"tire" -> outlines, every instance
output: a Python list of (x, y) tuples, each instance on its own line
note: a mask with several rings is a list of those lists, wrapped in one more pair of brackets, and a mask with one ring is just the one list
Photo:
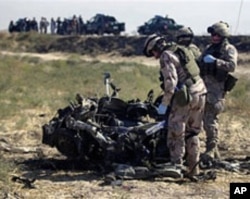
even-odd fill
[(98, 34), (97, 32), (98, 35), (103, 35), (103, 31), (100, 27), (98, 30)]

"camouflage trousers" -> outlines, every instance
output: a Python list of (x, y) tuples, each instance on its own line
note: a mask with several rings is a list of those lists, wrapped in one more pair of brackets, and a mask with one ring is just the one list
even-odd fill
[(204, 119), (203, 118), (204, 125), (204, 129), (206, 133), (206, 147), (207, 151), (215, 147), (217, 144), (219, 140), (218, 129), (218, 116), (224, 109), (224, 100), (220, 100), (213, 104), (206, 102), (205, 106)]
[[(199, 160), (200, 152), (200, 143), (198, 135), (201, 131), (202, 127), (202, 122), (204, 111), (206, 96), (197, 94), (192, 96), (193, 98), (191, 102), (187, 106), (181, 107), (177, 104), (175, 100), (173, 100), (168, 120), (168, 132), (167, 143), (170, 153), (170, 158), (172, 163), (177, 164), (183, 164), (184, 155), (186, 155), (186, 159), (188, 166), (190, 172), (194, 167)], [(198, 166), (197, 169), (195, 173), (198, 173)]]

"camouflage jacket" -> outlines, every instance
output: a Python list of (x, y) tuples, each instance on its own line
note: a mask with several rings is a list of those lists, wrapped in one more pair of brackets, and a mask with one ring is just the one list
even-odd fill
[[(199, 65), (202, 77), (208, 90), (207, 99), (208, 102), (213, 104), (220, 100), (224, 99), (225, 95), (225, 84), (227, 77), (228, 74), (234, 72), (237, 66), (237, 63), (238, 53), (235, 47), (231, 44), (226, 39), (220, 44), (214, 44), (208, 45), (204, 51), (203, 52), (199, 59)], [(216, 59), (215, 63), (211, 64), (207, 64), (203, 62), (203, 58), (208, 54), (209, 54), (213, 55)]]

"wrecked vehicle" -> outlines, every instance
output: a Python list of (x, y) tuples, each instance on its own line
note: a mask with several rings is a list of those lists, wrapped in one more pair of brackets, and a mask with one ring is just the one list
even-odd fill
[[(118, 96), (119, 89), (110, 80), (110, 73), (104, 73), (104, 82), (106, 86), (106, 95), (100, 98), (83, 97), (76, 93), (75, 102), (71, 102), (68, 106), (57, 110), (57, 114), (47, 123), (42, 126), (42, 143), (55, 148), (69, 160), (75, 160), (78, 164), (94, 165), (100, 170), (106, 173), (105, 181), (108, 183), (120, 183), (119, 179), (143, 179), (162, 176), (176, 178), (182, 178), (187, 172), (176, 165), (170, 164), (170, 158), (169, 151), (166, 145), (167, 139), (167, 128), (166, 115), (158, 115), (156, 108), (159, 104), (159, 100), (162, 96), (157, 97), (154, 101), (153, 90), (149, 91), (146, 101), (142, 101), (138, 99), (127, 101), (122, 100)], [(216, 173), (212, 168), (222, 168), (232, 171), (238, 171), (241, 167), (240, 163), (236, 165), (226, 161), (217, 160), (206, 157), (206, 154), (202, 154), (200, 161), (196, 164), (205, 171), (198, 176), (187, 176), (191, 181), (212, 180), (216, 180)], [(110, 94), (110, 88), (114, 91)]]
[[(107, 165), (112, 162), (135, 165), (142, 165), (146, 162), (164, 162), (168, 161), (168, 150), (166, 146), (166, 121), (159, 121), (162, 116), (159, 116), (156, 110), (156, 107), (153, 102), (153, 91), (148, 92), (147, 100), (143, 102), (137, 99), (126, 102), (116, 96), (119, 90), (110, 80), (110, 74), (105, 74), (106, 89), (107, 95), (99, 99), (95, 98), (84, 98), (79, 94), (76, 95), (76, 102), (72, 103), (64, 108), (57, 111), (57, 116), (53, 117), (47, 124), (43, 125), (43, 137), (42, 142), (52, 147), (56, 147), (59, 152), (69, 158), (73, 158), (82, 159)], [(113, 93), (109, 95), (109, 87), (113, 88)], [(147, 119), (149, 116), (151, 119)], [(154, 122), (152, 118), (155, 118)]]

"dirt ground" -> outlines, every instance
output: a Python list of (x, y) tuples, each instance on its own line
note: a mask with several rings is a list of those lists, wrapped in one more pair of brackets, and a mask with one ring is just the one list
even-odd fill
[[(147, 180), (125, 180), (119, 185), (111, 184), (105, 185), (103, 176), (99, 173), (74, 169), (60, 169), (54, 165), (54, 169), (52, 169), (55, 162), (49, 160), (54, 159), (60, 160), (64, 159), (58, 151), (41, 143), (42, 134), (41, 127), (43, 124), (48, 122), (51, 116), (40, 117), (46, 110), (30, 110), (22, 113), (22, 117), (27, 117), (30, 121), (26, 129), (18, 131), (13, 128), (14, 124), (9, 121), (1, 121), (7, 124), (4, 132), (0, 132), (0, 151), (3, 156), (21, 163), (26, 162), (27, 164), (22, 164), (23, 170), (22, 174), (16, 171), (13, 172), (10, 178), (16, 177), (16, 179), (7, 190), (0, 194), (2, 198), (47, 199), (89, 198), (94, 199), (153, 199), (173, 198), (198, 199), (215, 199), (213, 198), (225, 199), (229, 198), (229, 190), (231, 182), (250, 182), (250, 167), (249, 163), (250, 151), (250, 144), (249, 130), (245, 120), (240, 120), (235, 116), (231, 116), (225, 115), (222, 120), (220, 128), (221, 134), (221, 138), (220, 149), (223, 159), (235, 159), (242, 163), (249, 161), (245, 169), (238, 171), (229, 171), (225, 169), (216, 169), (217, 175), (217, 179), (198, 182), (192, 182), (188, 179), (176, 179), (163, 177)], [(141, 63), (146, 63), (150, 66), (158, 66), (157, 60), (151, 60), (141, 57), (129, 58), (129, 60), (135, 60)], [(36, 54), (32, 54), (32, 56), (38, 56), (48, 60), (65, 58), (65, 55), (59, 54), (46, 54), (42, 55)], [(246, 70), (245, 65), (241, 65), (237, 70), (238, 76), (249, 71), (249, 69)], [(35, 179), (32, 183), (33, 187), (24, 187), (26, 180)], [(202, 151), (204, 149), (204, 132), (201, 136)], [(103, 61), (109, 61), (108, 57), (102, 56), (97, 58)], [(121, 57), (116, 59), (118, 62), (127, 58)], [(91, 58), (82, 56), (86, 60), (91, 60)], [(44, 169), (47, 163), (49, 169)], [(247, 59), (245, 55), (241, 56)], [(60, 163), (65, 164), (62, 160)], [(0, 52), (7, 54), (8, 52)]]

